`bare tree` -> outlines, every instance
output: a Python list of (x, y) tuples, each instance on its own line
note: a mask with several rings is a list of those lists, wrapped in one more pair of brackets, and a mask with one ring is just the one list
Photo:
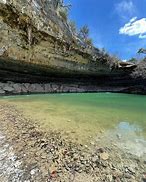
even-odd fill
[(146, 79), (146, 58), (143, 59), (143, 60), (138, 63), (136, 68), (133, 72), (132, 75), (135, 79), (136, 78), (142, 77), (140, 78)]
[(83, 38), (81, 39), (86, 40), (89, 36), (89, 29), (87, 25), (85, 25), (80, 29), (79, 34), (80, 38)]
[(71, 8), (71, 4), (67, 4), (67, 5), (64, 4), (64, 0), (56, 0), (56, 6), (55, 4), (56, 10), (58, 7), (62, 7), (65, 8), (69, 10)]
[[(135, 69), (132, 74), (132, 77), (137, 78), (142, 77), (140, 78), (146, 79), (146, 57), (145, 57), (139, 61), (136, 68)], [(142, 54), (146, 54), (146, 49), (142, 48), (140, 48), (137, 53)]]
[(86, 46), (92, 47), (93, 46), (93, 42), (91, 38), (89, 38), (89, 29), (87, 25), (85, 25), (80, 29), (79, 33), (79, 37), (81, 40), (85, 45)]
[(140, 48), (137, 53), (139, 53), (146, 54), (146, 49), (142, 48)]

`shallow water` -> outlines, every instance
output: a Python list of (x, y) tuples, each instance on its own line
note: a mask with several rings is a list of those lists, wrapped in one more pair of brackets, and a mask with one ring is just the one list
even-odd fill
[(54, 94), (40, 95), (20, 96), (2, 97), (1, 100), (14, 104), (19, 108), (23, 110), (26, 115), (36, 120), (45, 129), (59, 129), (67, 133), (71, 137), (77, 141), (86, 141), (90, 138), (105, 132), (112, 132), (116, 131), (118, 135), (126, 136), (133, 138), (133, 135), (140, 138), (145, 139), (146, 137), (146, 96), (134, 95), (123, 94), (107, 93), (94, 93), (90, 94)]

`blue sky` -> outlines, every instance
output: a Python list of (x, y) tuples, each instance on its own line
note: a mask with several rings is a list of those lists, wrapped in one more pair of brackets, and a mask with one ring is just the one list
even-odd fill
[(70, 19), (76, 22), (78, 28), (82, 27), (85, 24), (89, 26), (90, 30), (90, 36), (93, 40), (95, 46), (101, 48), (105, 48), (108, 52), (116, 55), (123, 60), (129, 59), (134, 56), (139, 57), (136, 53), (139, 48), (144, 47), (146, 48), (146, 0), (63, 0), (66, 4), (70, 3), (72, 6), (69, 16)]

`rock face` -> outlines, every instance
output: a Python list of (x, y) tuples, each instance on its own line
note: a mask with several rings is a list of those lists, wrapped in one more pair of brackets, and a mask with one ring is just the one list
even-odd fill
[[(3, 82), (12, 81), (16, 83), (13, 88), (5, 86), (0, 92), (15, 92), (19, 93), (31, 90), (35, 91), (37, 89), (33, 88), (26, 89), (23, 84), (21, 90), (18, 85), (21, 83), (42, 83), (44, 84), (52, 82), (57, 83), (70, 85), (71, 84), (91, 86), (95, 87), (103, 85), (106, 86), (118, 84), (117, 86), (123, 86), (127, 85), (127, 82), (131, 84), (131, 79), (129, 75), (135, 66), (136, 65), (124, 65), (121, 63), (115, 63), (110, 56), (104, 57), (101, 51), (98, 49), (84, 45), (72, 31), (67, 21), (61, 12), (63, 11), (63, 7), (57, 3), (61, 2), (57, 0), (4, 0), (0, 0), (0, 81)], [(39, 84), (39, 88), (37, 92), (44, 92), (44, 89)], [(46, 91), (49, 88), (45, 85)], [(73, 91), (78, 89), (74, 88)]]
[(96, 65), (93, 59), (92, 50), (88, 48), (83, 49), (78, 44), (74, 36), (69, 27), (68, 23), (61, 18), (57, 13), (57, 11), (55, 8), (55, 1), (40, 1), (42, 0), (29, 1), (25, 0), (21, 1), (14, 1), (16, 0), (8, 1), (0, 0), (0, 16), (1, 14), (0, 23), (0, 33), (1, 31), (0, 40), (0, 49), (1, 54), (0, 67), (4, 69), (9, 69), (13, 71), (18, 71), (22, 73), (29, 73), (39, 75), (55, 75), (78, 74), (98, 74), (102, 73), (106, 74), (110, 71), (108, 65), (103, 65), (100, 61), (96, 61)]

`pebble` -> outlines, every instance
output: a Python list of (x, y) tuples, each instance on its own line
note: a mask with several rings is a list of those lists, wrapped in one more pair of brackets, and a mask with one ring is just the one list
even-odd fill
[(119, 140), (123, 137), (122, 136), (121, 134), (118, 134), (116, 135)]
[(47, 157), (46, 154), (41, 154), (41, 158), (44, 159), (48, 158)]
[(123, 176), (128, 179), (134, 178), (133, 177), (133, 176), (127, 173)]
[[(61, 133), (52, 132), (47, 134), (45, 138), (42, 134), (42, 138), (38, 131), (34, 139), (34, 136), (28, 138), (28, 135), (23, 135), (22, 143), (23, 139), (29, 145), (23, 146), (24, 152), (22, 149), (22, 156), (25, 154), (27, 157), (21, 159), (25, 159), (26, 165), (24, 165), (24, 171), (27, 167), (26, 175), (27, 179), (21, 181), (29, 180), (31, 178), (38, 182), (43, 181), (48, 181), (43, 179), (48, 179), (51, 181), (60, 181), (65, 178), (66, 178), (68, 174), (86, 176), (95, 176), (99, 177), (99, 181), (107, 181), (111, 182), (115, 180), (124, 181), (133, 181), (138, 179), (136, 175), (140, 175), (135, 170), (141, 171), (142, 169), (139, 164), (134, 165), (136, 162), (129, 159), (124, 159), (121, 155), (121, 159), (115, 157), (117, 156), (116, 151), (108, 149), (110, 148), (107, 146), (103, 148), (96, 149), (96, 145), (94, 148), (92, 145), (92, 151), (90, 151), (88, 145), (79, 145), (68, 141), (68, 139), (61, 139)], [(30, 126), (25, 124), (24, 132), (29, 134)], [(37, 140), (34, 146), (30, 140)], [(32, 168), (34, 162), (38, 165), (34, 167)], [(18, 125), (18, 129), (23, 127)], [(13, 136), (17, 136), (15, 132), (14, 132)], [(123, 153), (118, 152), (118, 156)], [(16, 162), (18, 160), (12, 160), (12, 162)], [(36, 174), (41, 179), (36, 178)], [(22, 142), (18, 140), (17, 144)], [(19, 168), (21, 166), (17, 165), (15, 166)], [(31, 132), (33, 132), (33, 128), (32, 126)], [(84, 181), (86, 181), (87, 178), (85, 177)], [(111, 151), (109, 156), (109, 152), (106, 151)], [(42, 178), (46, 176), (48, 178)], [(63, 181), (68, 182), (69, 180)], [(143, 160), (142, 162), (144, 167)], [(45, 145), (46, 147), (42, 147)], [(140, 167), (140, 169), (136, 167)], [(16, 114), (19, 115), (19, 113)]]
[(104, 160), (108, 160), (109, 158), (109, 154), (105, 152), (104, 152), (100, 154), (100, 159)]
[(30, 171), (31, 176), (32, 175), (35, 175), (36, 171), (36, 169), (34, 169)]
[(99, 159), (99, 157), (98, 156), (94, 156), (93, 158), (92, 156), (92, 160), (94, 163), (98, 161)]
[(91, 145), (95, 145), (95, 143), (94, 142), (90, 142)]
[(113, 176), (111, 175), (107, 175), (107, 180), (108, 182), (112, 182), (113, 180)]
[(130, 173), (135, 174), (135, 169), (131, 167), (126, 168), (128, 169)]

